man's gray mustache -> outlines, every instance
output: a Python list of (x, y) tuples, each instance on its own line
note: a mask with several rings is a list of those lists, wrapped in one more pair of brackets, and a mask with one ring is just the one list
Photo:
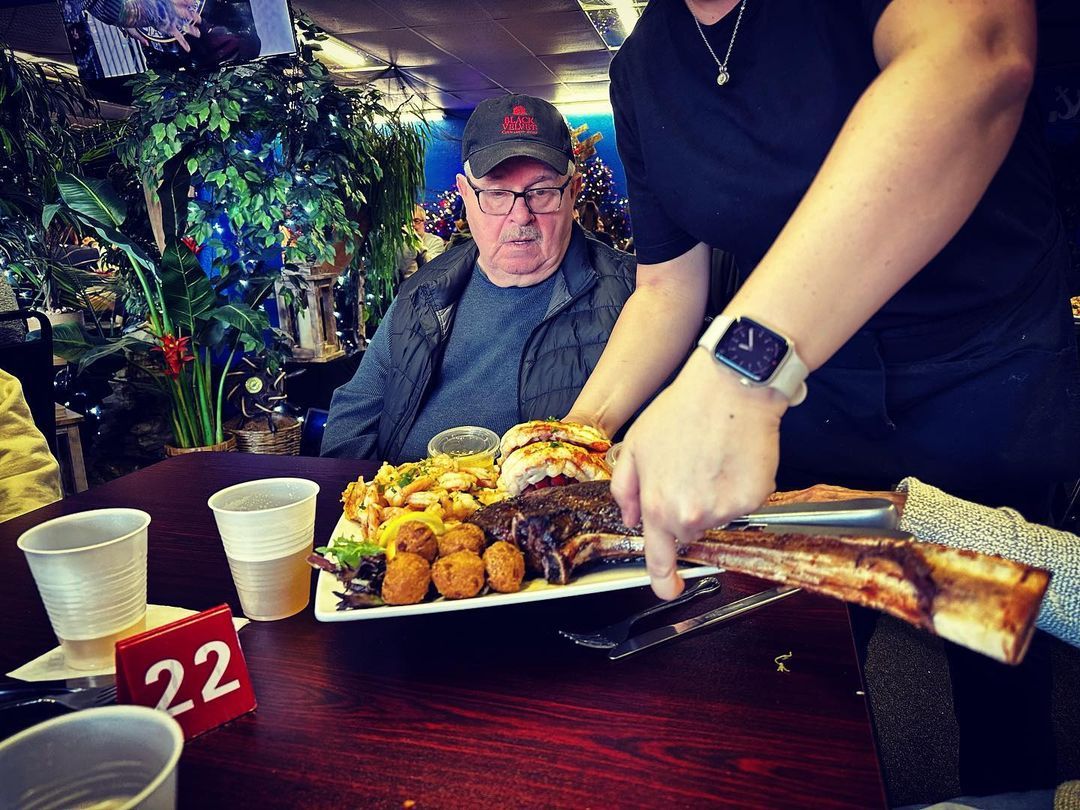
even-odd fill
[(521, 240), (538, 240), (542, 239), (542, 234), (538, 228), (530, 227), (525, 227), (514, 233), (505, 235), (500, 239), (500, 243), (504, 243)]

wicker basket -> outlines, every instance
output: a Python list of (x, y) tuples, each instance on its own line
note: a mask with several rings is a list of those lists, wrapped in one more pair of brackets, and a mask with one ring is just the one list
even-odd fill
[(166, 456), (170, 457), (193, 453), (204, 452), (237, 452), (237, 443), (235, 438), (231, 436), (223, 442), (217, 444), (191, 447), (177, 447), (166, 443), (164, 446)]
[(276, 430), (271, 433), (264, 418), (245, 419), (239, 416), (225, 424), (224, 428), (235, 437), (238, 452), (284, 455), (299, 455), (302, 427), (299, 421), (291, 416), (275, 413), (272, 418)]

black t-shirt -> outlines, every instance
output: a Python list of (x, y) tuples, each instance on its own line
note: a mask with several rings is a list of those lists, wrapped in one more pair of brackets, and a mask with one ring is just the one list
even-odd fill
[[(648, 265), (675, 258), (700, 241), (733, 254), (744, 277), (758, 264), (807, 190), (854, 104), (879, 72), (872, 48), (873, 29), (889, 0), (748, 0), (728, 65), (732, 80), (722, 88), (716, 85), (717, 68), (683, 0), (652, 0), (611, 65), (611, 91), (619, 152), (626, 171), (635, 246), (639, 261)], [(1047, 158), (1033, 109), (1030, 104), (1018, 137), (979, 206), (954, 239), (870, 321), (871, 328), (908, 327), (949, 316), (999, 310), (1049, 272), (1065, 272), (1038, 263), (1060, 234)], [(725, 56), (739, 7), (714, 25), (701, 27), (720, 60)]]

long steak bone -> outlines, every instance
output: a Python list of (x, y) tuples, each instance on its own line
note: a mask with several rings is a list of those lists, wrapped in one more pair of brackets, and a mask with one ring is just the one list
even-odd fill
[[(1003, 662), (1016, 664), (1024, 657), (1050, 574), (1045, 571), (998, 557), (928, 543), (873, 536), (786, 533), (752, 530), (710, 530), (700, 539), (679, 545), (678, 558), (801, 587), (882, 611)], [(529, 568), (553, 583), (566, 584), (576, 569), (595, 560), (637, 558), (645, 553), (639, 527), (625, 528), (606, 482), (599, 481), (537, 491), (479, 511), (471, 519), (492, 538), (513, 541), (524, 551)]]

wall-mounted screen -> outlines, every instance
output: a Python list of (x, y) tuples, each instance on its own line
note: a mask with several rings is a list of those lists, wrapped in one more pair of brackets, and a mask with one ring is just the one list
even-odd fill
[(71, 49), (82, 78), (88, 80), (105, 79), (139, 73), (147, 69), (174, 69), (182, 67), (208, 69), (296, 52), (294, 30), (287, 0), (59, 0)]

